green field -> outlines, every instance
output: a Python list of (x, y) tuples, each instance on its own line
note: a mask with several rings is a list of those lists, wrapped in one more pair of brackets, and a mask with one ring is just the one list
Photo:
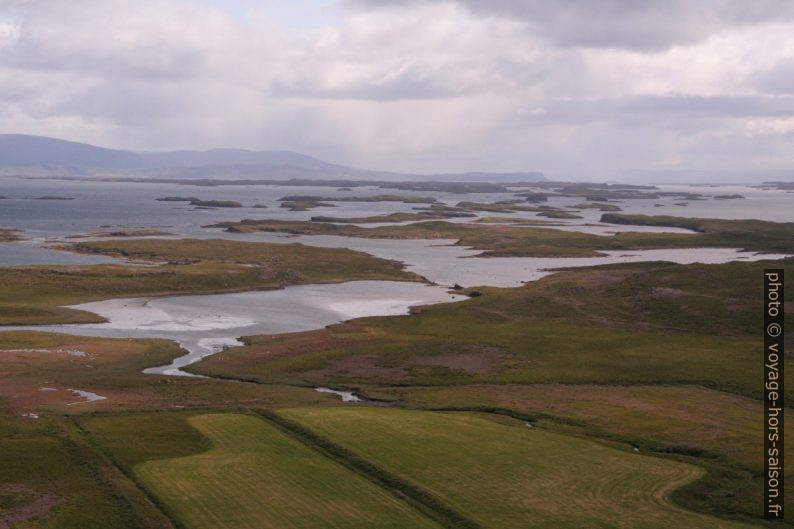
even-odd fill
[(260, 529), (307, 529), (434, 528), (439, 527), (386, 490), (381, 489), (366, 479), (327, 459), (258, 418), (242, 415), (214, 414), (191, 417), (188, 422), (212, 441), (212, 449), (201, 454), (146, 462), (135, 467), (135, 473), (148, 488), (153, 491), (185, 526), (191, 529), (253, 528)]
[[(373, 388), (362, 392), (367, 397), (388, 400), (399, 406), (427, 409), (468, 409), (522, 418), (541, 428), (561, 433), (637, 446), (642, 453), (689, 462), (708, 471), (703, 478), (675, 491), (671, 498), (678, 504), (697, 511), (752, 520), (759, 512), (758, 498), (763, 494), (762, 471), (762, 425), (757, 418), (763, 414), (763, 403), (757, 400), (695, 386), (662, 385), (644, 386), (631, 385), (621, 386), (575, 384), (489, 385), (438, 387)], [(794, 451), (794, 417), (786, 410), (786, 451)], [(787, 498), (786, 509), (794, 509), (794, 502)], [(790, 466), (785, 478), (791, 479)]]
[(448, 414), (372, 408), (298, 409), (282, 411), (282, 415), (351, 450), (391, 472), (430, 491), (485, 528), (569, 528), (574, 529), (619, 527), (646, 528), (737, 528), (749, 526), (690, 513), (671, 504), (668, 495), (675, 488), (700, 477), (703, 471), (693, 466), (618, 450), (589, 441), (528, 428), (518, 421), (505, 424), (466, 414)]
[[(563, 271), (519, 288), (469, 288), (467, 301), (416, 308), (410, 316), (363, 318), (308, 332), (244, 338), (245, 346), (229, 349), (190, 367), (212, 378), (149, 376), (140, 371), (183, 354), (176, 343), (165, 340), (104, 339), (35, 332), (0, 332), (0, 517), (43, 501), (48, 509), (17, 524), (20, 529), (187, 528), (201, 527), (360, 528), (682, 528), (794, 527), (762, 521), (760, 361), (762, 269), (777, 266), (794, 276), (791, 260), (713, 265), (657, 263), (622, 264)], [(118, 240), (78, 243), (79, 251), (130, 257), (156, 266), (49, 266), (0, 269), (0, 323), (91, 320), (94, 316), (57, 307), (62, 304), (123, 296), (244, 290), (350, 279), (420, 279), (395, 263), (356, 252), (291, 245), (213, 241)], [(457, 230), (500, 251), (593, 251), (648, 237), (647, 244), (667, 240), (658, 234), (603, 237), (482, 222), (483, 231), (442, 222), (396, 227), (392, 235), (428, 233), (447, 236)], [(685, 224), (699, 234), (672, 234), (669, 239), (747, 242), (768, 228), (762, 223), (703, 220)], [(317, 385), (354, 389), (381, 406), (345, 405), (335, 396), (314, 391)], [(789, 225), (780, 224), (756, 244), (785, 249)], [(107, 400), (81, 402), (68, 388), (95, 391)], [(625, 222), (678, 224), (688, 219), (631, 218)], [(785, 344), (794, 348), (794, 332)]]
[(758, 519), (762, 489), (760, 447), (760, 348), (758, 330), (762, 325), (762, 305), (758, 294), (764, 267), (782, 267), (794, 275), (788, 262), (713, 265), (654, 263), (604, 266), (556, 274), (516, 289), (482, 288), (482, 295), (462, 303), (424, 307), (412, 316), (362, 319), (307, 333), (246, 338), (246, 346), (228, 350), (191, 367), (198, 372), (272, 383), (316, 384), (357, 389), (368, 397), (406, 407), (475, 409), (522, 416), (556, 432), (633, 444), (652, 454), (685, 460), (708, 470), (705, 477), (675, 492), (675, 502), (700, 511), (743, 519)]

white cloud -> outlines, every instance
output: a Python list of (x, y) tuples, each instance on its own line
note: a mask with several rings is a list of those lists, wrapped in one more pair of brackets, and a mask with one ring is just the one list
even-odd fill
[[(223, 11), (221, 4), (183, 0), (37, 0), (0, 2), (0, 127), (2, 131), (50, 135), (111, 146), (139, 149), (202, 148), (220, 146), (293, 149), (340, 162), (377, 168), (423, 172), (466, 170), (543, 170), (555, 175), (605, 177), (630, 169), (752, 167), (778, 169), (791, 166), (784, 146), (791, 136), (792, 103), (791, 66), (794, 62), (794, 27), (787, 8), (774, 15), (775, 1), (750, 5), (719, 0), (716, 16), (690, 3), (554, 2), (404, 2), (381, 9), (360, 1), (339, 6), (333, 14), (303, 27), (249, 2), (244, 13)], [(642, 30), (664, 9), (674, 9), (679, 21), (662, 20), (661, 26), (644, 35)], [(714, 145), (725, 148), (719, 157)]]
[(701, 0), (694, 2), (686, 0), (558, 0), (551, 2), (544, 0), (347, 0), (348, 4), (375, 9), (404, 9), (423, 4), (458, 4), (484, 16), (496, 16), (522, 21), (534, 31), (555, 45), (567, 47), (613, 48), (646, 51), (661, 51), (676, 45), (696, 44), (725, 29), (761, 25), (769, 22), (794, 20), (794, 4), (786, 0)]

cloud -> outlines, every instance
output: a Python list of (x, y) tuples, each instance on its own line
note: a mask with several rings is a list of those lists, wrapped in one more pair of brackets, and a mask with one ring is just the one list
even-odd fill
[(706, 0), (696, 3), (650, 1), (548, 2), (493, 0), (382, 2), (359, 0), (324, 7), (309, 24), (295, 24), (295, 15), (310, 8), (303, 2), (297, 12), (267, 9), (267, 3), (245, 2), (246, 9), (224, 10), (225, 2), (189, 0), (0, 0), (0, 131), (50, 135), (115, 147), (139, 149), (207, 148), (221, 146), (292, 149), (342, 163), (400, 171), (543, 170), (556, 177), (603, 178), (632, 169), (751, 167), (777, 169), (790, 165), (787, 149), (794, 126), (794, 67), (794, 26), (786, 3)]
[(794, 19), (794, 4), (785, 0), (758, 0), (751, 2), (740, 0), (702, 0), (695, 2), (684, 0), (559, 0), (552, 2), (541, 0), (349, 0), (350, 5), (374, 8), (402, 8), (423, 3), (438, 3), (454, 1), (484, 16), (500, 16), (525, 21), (534, 32), (541, 34), (554, 44), (560, 46), (605, 47), (649, 51), (661, 51), (675, 45), (688, 45), (704, 41), (711, 35), (735, 27)]
[(508, 62), (523, 62), (527, 51), (510, 48), (518, 31), (517, 25), (509, 21), (481, 21), (453, 6), (422, 6), (396, 17), (389, 13), (369, 13), (352, 16), (344, 26), (315, 33), (308, 46), (294, 50), (290, 59), (296, 67), (282, 70), (273, 82), (271, 89), (275, 95), (285, 97), (372, 100), (435, 99), (471, 95), (494, 90), (517, 82), (514, 76), (504, 70)]
[(658, 126), (665, 126), (670, 123), (677, 124), (683, 121), (723, 120), (752, 118), (758, 120), (770, 118), (779, 119), (794, 117), (794, 96), (771, 97), (767, 96), (697, 96), (685, 95), (657, 96), (645, 95), (606, 99), (555, 101), (543, 108), (527, 115), (528, 119), (538, 122), (576, 123), (583, 124), (588, 122), (605, 121), (623, 125), (629, 125), (654, 123)]
[(764, 92), (780, 94), (794, 94), (794, 56), (784, 59), (765, 71), (760, 72), (754, 77), (753, 81), (758, 88)]
[(62, 2), (55, 0), (38, 0), (29, 2), (16, 9), (23, 15), (17, 26), (15, 44), (4, 51), (2, 63), (28, 70), (57, 71), (123, 78), (155, 77), (172, 78), (193, 75), (205, 68), (215, 42), (235, 30), (212, 10), (185, 2), (109, 0), (103, 2), (80, 0), (73, 2)]
[(5, 46), (8, 46), (16, 43), (19, 37), (19, 27), (11, 21), (0, 20), (0, 49)]

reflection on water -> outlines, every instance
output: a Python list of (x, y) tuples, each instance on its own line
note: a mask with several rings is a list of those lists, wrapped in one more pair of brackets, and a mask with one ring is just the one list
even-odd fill
[(335, 390), (325, 387), (318, 387), (314, 389), (318, 392), (335, 394), (339, 396), (343, 402), (352, 403), (358, 402), (362, 402), (362, 399), (352, 391)]
[(107, 397), (88, 391), (69, 388), (68, 391), (84, 399), (83, 401), (72, 402), (67, 405), (79, 404), (83, 402), (92, 402), (102, 400), (106, 400)]

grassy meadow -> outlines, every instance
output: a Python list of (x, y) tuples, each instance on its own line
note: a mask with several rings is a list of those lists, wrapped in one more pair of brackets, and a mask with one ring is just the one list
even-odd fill
[[(123, 468), (128, 462), (151, 457), (173, 457), (209, 449), (210, 441), (186, 423), (180, 409), (236, 409), (246, 406), (285, 406), (300, 402), (309, 406), (336, 404), (331, 397), (307, 388), (228, 383), (211, 379), (143, 375), (141, 369), (166, 362), (184, 353), (175, 343), (165, 340), (132, 340), (96, 338), (34, 332), (0, 332), (0, 469), (0, 521), (7, 515), (21, 515), (20, 524), (10, 527), (64, 529), (151, 528), (181, 528), (180, 522), (173, 522)], [(96, 426), (96, 439), (88, 437), (83, 427), (83, 417), (103, 417), (102, 427)], [(91, 402), (75, 394), (72, 389), (93, 392), (106, 398)], [(100, 439), (111, 447), (125, 448), (116, 462), (117, 451), (98, 448)], [(131, 413), (142, 410), (156, 410), (149, 414)]]
[(748, 520), (757, 519), (761, 489), (760, 352), (758, 329), (762, 328), (760, 290), (763, 267), (782, 267), (792, 275), (791, 265), (778, 262), (712, 265), (656, 263), (612, 265), (559, 273), (516, 289), (482, 288), (481, 295), (463, 303), (427, 306), (406, 317), (361, 319), (308, 333), (246, 338), (247, 345), (224, 352), (190, 367), (197, 372), (269, 383), (318, 384), (357, 389), (366, 396), (395, 406), (437, 409), (468, 409), (527, 418), (557, 432), (624, 443), (665, 458), (682, 459), (708, 470), (706, 476), (673, 494), (678, 503), (701, 511)]
[[(90, 529), (125, 528), (170, 529), (174, 526), (139, 488), (132, 483), (100, 452), (94, 447), (67, 417), (46, 414), (35, 420), (19, 416), (9, 409), (4, 398), (0, 410), (0, 451), (3, 461), (0, 470), (0, 493), (5, 501), (0, 506), (0, 519), (16, 514), (21, 517), (13, 527), (52, 529)], [(39, 509), (30, 510), (30, 505), (43, 495), (45, 500)]]
[(703, 471), (693, 466), (619, 450), (590, 441), (529, 428), (519, 421), (499, 422), (471, 415), (368, 408), (346, 409), (286, 409), (282, 415), (349, 449), (409, 482), (415, 483), (441, 498), (484, 528), (567, 528), (576, 529), (609, 527), (680, 528), (739, 528), (748, 526), (686, 512), (670, 503), (668, 496), (673, 489), (700, 477)]
[(134, 467), (135, 476), (189, 529), (253, 528), (262, 529), (369, 528), (406, 528), (429, 529), (439, 527), (393, 495), (333, 461), (327, 459), (259, 418), (232, 414), (212, 414), (191, 417), (188, 422), (212, 442), (212, 449), (195, 455), (146, 462)]
[[(761, 520), (761, 286), (764, 267), (782, 267), (793, 277), (792, 261), (679, 265), (661, 262), (609, 265), (560, 272), (518, 288), (466, 288), (467, 301), (416, 308), (409, 316), (363, 318), (304, 333), (244, 337), (244, 345), (207, 358), (188, 369), (209, 378), (143, 375), (142, 370), (184, 354), (176, 343), (163, 340), (108, 339), (35, 332), (0, 332), (0, 516), (22, 516), (13, 529), (172, 528), (500, 528), (695, 528), (794, 527), (794, 522), (768, 523)], [(215, 240), (149, 240), (80, 241), (75, 251), (125, 257), (144, 264), (0, 268), (0, 324), (96, 322), (96, 316), (60, 306), (116, 297), (237, 291), (357, 279), (422, 280), (396, 263), (349, 250)], [(691, 234), (628, 233), (607, 237), (488, 220), (470, 224), (438, 222), (375, 228), (252, 220), (226, 226), (233, 231), (263, 230), (365, 236), (455, 238), (490, 255), (592, 255), (602, 250), (661, 247), (727, 246), (791, 252), (792, 225), (744, 221), (622, 216), (614, 222), (679, 226), (697, 231)], [(350, 406), (314, 386), (354, 389), (372, 402)], [(72, 390), (92, 391), (107, 398), (89, 403)]]
[[(525, 385), (485, 385), (454, 387), (426, 387), (380, 388), (363, 391), (364, 396), (384, 400), (401, 407), (436, 410), (468, 410), (519, 418), (543, 429), (637, 448), (641, 453), (688, 462), (706, 470), (706, 476), (675, 491), (671, 498), (678, 504), (694, 510), (751, 521), (758, 516), (758, 499), (762, 494), (762, 425), (758, 419), (763, 413), (761, 401), (696, 386), (665, 385), (633, 386), (541, 384)], [(786, 449), (794, 450), (794, 427), (786, 425)], [(794, 508), (794, 502), (787, 500), (786, 508)], [(788, 421), (794, 420), (786, 411)]]

